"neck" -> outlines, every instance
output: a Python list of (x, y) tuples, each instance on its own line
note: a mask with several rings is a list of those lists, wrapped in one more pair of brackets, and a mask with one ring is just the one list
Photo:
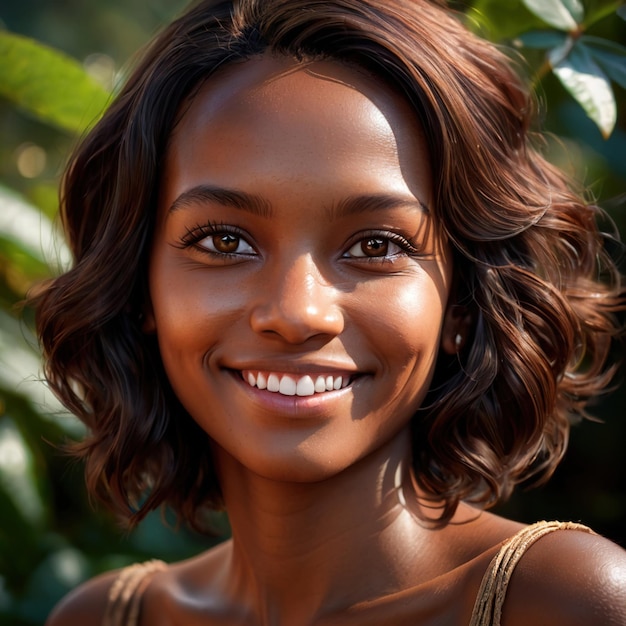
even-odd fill
[(259, 623), (305, 623), (317, 616), (404, 588), (415, 582), (415, 567), (421, 560), (419, 539), (426, 532), (419, 509), (417, 494), (411, 478), (408, 437), (402, 436), (344, 471), (326, 480), (310, 483), (293, 483), (269, 480), (248, 471), (223, 451), (217, 455), (224, 496), (233, 533), (231, 572), (236, 594), (249, 597)]

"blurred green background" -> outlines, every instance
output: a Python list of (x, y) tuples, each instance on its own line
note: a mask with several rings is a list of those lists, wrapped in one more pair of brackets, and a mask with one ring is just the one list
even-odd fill
[[(39, 381), (40, 371), (36, 343), (32, 334), (32, 312), (18, 307), (30, 286), (67, 264), (67, 254), (55, 227), (58, 178), (73, 145), (124, 74), (136, 50), (186, 4), (181, 0), (4, 0), (0, 6), (0, 624), (19, 626), (42, 624), (52, 605), (71, 587), (101, 571), (146, 558), (180, 559), (211, 545), (214, 540), (164, 526), (156, 513), (131, 534), (122, 533), (113, 519), (87, 501), (80, 467), (69, 461), (54, 446), (68, 437), (80, 437), (82, 426), (64, 412)], [(525, 59), (527, 76), (535, 82), (543, 124), (551, 132), (547, 148), (549, 157), (588, 185), (601, 206), (612, 216), (624, 236), (626, 223), (626, 26), (623, 3), (604, 0), (477, 0), (454, 2), (472, 28), (495, 41), (516, 47)], [(621, 370), (614, 393), (598, 401), (592, 412), (604, 423), (586, 421), (573, 427), (569, 453), (549, 485), (533, 491), (521, 490), (499, 511), (520, 520), (555, 519), (581, 520), (626, 547), (626, 388)], [(75, 64), (13, 35), (24, 35), (70, 56)], [(562, 84), (558, 74), (586, 105), (586, 112)], [(546, 62), (550, 57), (557, 73)]]

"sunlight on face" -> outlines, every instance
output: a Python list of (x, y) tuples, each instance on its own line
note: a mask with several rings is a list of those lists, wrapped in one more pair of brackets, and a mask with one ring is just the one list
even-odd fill
[(436, 359), (452, 270), (447, 247), (438, 240), (430, 212), (432, 185), (428, 153), (419, 124), (403, 99), (361, 72), (328, 61), (301, 65), (287, 59), (262, 57), (226, 69), (199, 90), (176, 128), (166, 157), (150, 271), (151, 310), (146, 328), (156, 332), (166, 372), (180, 401), (212, 439), (218, 464), (224, 457), (263, 476), (314, 481), (346, 468), (397, 437), (406, 437), (407, 424), (426, 393)]

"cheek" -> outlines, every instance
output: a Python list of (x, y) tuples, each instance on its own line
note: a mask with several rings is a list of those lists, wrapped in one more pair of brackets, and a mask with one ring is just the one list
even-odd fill
[(243, 307), (242, 289), (233, 289), (233, 281), (222, 273), (208, 271), (204, 268), (172, 268), (156, 263), (151, 271), (150, 290), (157, 331), (162, 330), (186, 332), (204, 326), (208, 320), (229, 315)]
[(418, 352), (424, 357), (426, 352), (437, 349), (447, 295), (447, 290), (438, 287), (428, 274), (423, 273), (418, 276), (396, 277), (387, 280), (383, 288), (377, 289), (375, 293), (362, 293), (362, 300), (368, 303), (365, 319), (369, 319), (369, 326), (385, 343), (387, 352), (393, 346), (398, 351), (397, 356), (403, 355), (409, 359), (415, 357)]
[(155, 330), (165, 368), (175, 387), (176, 380), (191, 375), (191, 369), (200, 364), (226, 329), (231, 328), (243, 318), (244, 301), (241, 289), (233, 289), (232, 281), (220, 280), (218, 272), (212, 274), (206, 270), (188, 268), (184, 271), (173, 269), (164, 264), (155, 263), (150, 278), (151, 298)]
[(425, 273), (419, 276), (399, 277), (388, 281), (390, 288), (383, 293), (361, 295), (370, 303), (366, 310), (369, 312), (361, 317), (359, 323), (368, 339), (367, 343), (377, 363), (381, 382), (386, 381), (380, 388), (385, 397), (380, 406), (385, 406), (388, 414), (411, 416), (423, 400), (431, 382), (439, 350), (442, 323), (447, 297), (447, 289), (440, 290), (437, 284)]

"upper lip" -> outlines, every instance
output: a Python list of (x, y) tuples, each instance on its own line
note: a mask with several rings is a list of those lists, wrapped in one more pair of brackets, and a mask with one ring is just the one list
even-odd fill
[(345, 375), (354, 376), (362, 373), (353, 363), (335, 362), (306, 362), (255, 360), (252, 360), (241, 363), (231, 363), (223, 365), (226, 369), (238, 371), (246, 370), (289, 374), (294, 376), (315, 375), (335, 375), (333, 376)]

